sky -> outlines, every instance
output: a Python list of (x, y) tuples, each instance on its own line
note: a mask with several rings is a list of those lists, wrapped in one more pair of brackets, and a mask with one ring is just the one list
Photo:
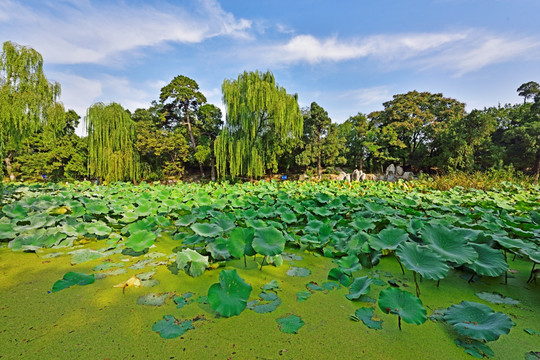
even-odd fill
[(383, 104), (395, 95), (415, 90), (442, 94), (465, 103), (468, 111), (501, 104), (522, 102), (515, 89), (527, 81), (540, 81), (540, 0), (200, 0), (168, 1), (118, 0), (0, 0), (0, 42), (9, 41), (34, 48), (43, 55), (46, 78), (62, 85), (61, 100), (67, 109), (73, 109), (83, 118), (88, 107), (97, 102), (116, 102), (128, 109), (147, 108), (153, 100), (159, 100), (160, 89), (178, 75), (188, 76), (196, 81), (209, 102), (223, 108), (221, 88), (224, 79), (236, 79), (242, 71), (271, 70), (278, 84), (291, 93), (297, 93), (300, 107), (308, 106), (314, 101), (327, 110), (333, 121), (339, 123), (360, 112), (365, 114), (383, 109)]

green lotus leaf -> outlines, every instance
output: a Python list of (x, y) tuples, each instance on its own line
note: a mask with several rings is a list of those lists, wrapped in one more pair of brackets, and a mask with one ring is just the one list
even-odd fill
[(137, 305), (158, 306), (162, 306), (165, 302), (166, 299), (170, 296), (171, 296), (171, 293), (151, 293), (141, 296), (137, 299)]
[(307, 299), (311, 297), (311, 292), (303, 290), (305, 291), (296, 292), (297, 301), (300, 302), (306, 301)]
[(531, 247), (531, 245), (519, 239), (511, 238), (505, 236), (501, 236), (491, 235), (491, 238), (503, 248), (504, 248), (511, 251), (517, 251)]
[(56, 281), (52, 288), (51, 292), (56, 292), (67, 288), (74, 285), (82, 285), (80, 286), (88, 285), (94, 283), (95, 279), (93, 274), (89, 275), (81, 273), (73, 272), (67, 272), (63, 277), (63, 279)]
[(525, 360), (540, 360), (540, 351), (530, 351), (525, 354)]
[(159, 333), (162, 338), (166, 339), (170, 339), (178, 337), (182, 335), (189, 330), (193, 330), (194, 328), (191, 320), (180, 321), (175, 318), (171, 315), (166, 315), (163, 320), (158, 321), (152, 326), (152, 330)]
[(529, 257), (530, 260), (538, 264), (540, 264), (540, 248), (536, 248), (530, 247), (532, 248), (527, 248), (522, 250), (522, 251), (525, 255)]
[(156, 238), (156, 234), (147, 230), (139, 230), (132, 233), (127, 239), (125, 244), (126, 248), (130, 248), (137, 252), (143, 251), (143, 250), (148, 248), (154, 244)]
[(285, 213), (280, 214), (282, 221), (288, 224), (296, 223), (298, 221), (296, 215), (292, 212), (285, 212)]
[(346, 246), (345, 251), (350, 255), (357, 255), (364, 252), (368, 252), (371, 250), (369, 246), (372, 236), (362, 231), (360, 231), (353, 235), (349, 240)]
[(185, 215), (181, 217), (175, 222), (176, 227), (177, 226), (186, 227), (190, 225), (195, 222), (198, 218), (196, 215)]
[(88, 203), (85, 205), (86, 209), (86, 213), (91, 214), (101, 215), (102, 214), (108, 214), (110, 210), (110, 208), (103, 203), (101, 202), (95, 201), (91, 201), (93, 202)]
[(471, 243), (471, 245), (478, 254), (478, 259), (474, 263), (467, 265), (467, 266), (478, 274), (487, 276), (496, 277), (508, 271), (508, 264), (507, 264), (503, 253), (499, 250), (494, 249), (484, 244), (479, 244)]
[(516, 305), (520, 303), (520, 301), (513, 299), (509, 297), (506, 297), (498, 293), (491, 292), (480, 292), (475, 295), (482, 299), (491, 303), (497, 304), (501, 304)]
[(13, 204), (8, 204), (4, 206), (3, 205), (2, 212), (8, 216), (13, 219), (22, 219), (26, 218), (28, 213), (26, 209), (21, 204), (17, 203), (11, 203)]
[(493, 357), (495, 354), (492, 349), (485, 344), (479, 341), (470, 339), (465, 340), (463, 339), (455, 339), (454, 341), (457, 346), (465, 350), (466, 353), (472, 356), (480, 359)]
[(476, 340), (493, 341), (498, 339), (501, 335), (508, 334), (511, 328), (515, 325), (512, 321), (506, 314), (499, 312), (494, 312), (489, 306), (474, 302), (464, 301), (457, 305), (452, 305), (446, 312), (444, 316), (444, 320), (451, 325), (453, 325), (455, 330), (459, 333)]
[(224, 260), (228, 259), (232, 256), (231, 255), (228, 250), (227, 245), (227, 240), (221, 237), (219, 237), (210, 242), (208, 242), (206, 246), (206, 250), (210, 253), (213, 259), (218, 260)]
[(334, 281), (327, 281), (322, 284), (322, 287), (329, 291), (342, 288), (341, 287), (340, 284)]
[(87, 234), (90, 234), (98, 236), (106, 236), (110, 234), (112, 230), (112, 229), (103, 222), (101, 221), (85, 224), (85, 230)]
[(432, 250), (442, 257), (446, 261), (453, 262), (457, 264), (472, 263), (477, 259), (478, 255), (470, 245), (468, 245), (465, 238), (457, 236), (458, 234), (454, 232), (450, 229), (444, 226), (436, 224), (428, 224), (422, 229), (421, 234), (422, 239), (428, 246)]
[(275, 280), (271, 280), (270, 282), (262, 286), (261, 289), (266, 290), (278, 290), (279, 286), (280, 286), (279, 282)]
[(0, 239), (12, 239), (16, 237), (18, 233), (14, 231), (14, 225), (11, 223), (0, 223)]
[(329, 202), (332, 199), (331, 196), (325, 193), (317, 193), (314, 198), (320, 203), (325, 204)]
[(216, 237), (222, 234), (223, 233), (223, 229), (217, 225), (216, 224), (206, 223), (196, 223), (191, 225), (191, 228), (197, 235), (205, 237)]
[(198, 277), (204, 273), (205, 269), (209, 267), (208, 256), (204, 256), (195, 251), (191, 249), (185, 249), (181, 252), (177, 254), (176, 265), (178, 269), (184, 269), (186, 273), (193, 277)]
[(222, 316), (229, 317), (238, 315), (246, 308), (248, 299), (252, 290), (251, 285), (247, 284), (242, 278), (238, 276), (236, 269), (232, 270), (222, 270), (219, 275), (219, 283), (215, 283), (209, 288), (208, 295), (208, 300), (213, 309)]
[(334, 214), (335, 213), (331, 210), (325, 207), (317, 207), (312, 210), (313, 213), (322, 217), (328, 217)]
[(373, 320), (374, 315), (373, 310), (375, 310), (371, 307), (363, 307), (356, 310), (354, 315), (355, 319), (361, 320), (368, 328), (378, 330), (382, 329), (382, 320)]
[(370, 290), (371, 279), (366, 276), (363, 277), (355, 278), (349, 287), (349, 294), (345, 295), (347, 299), (352, 300), (358, 300), (362, 295), (366, 295)]
[(389, 288), (382, 290), (379, 295), (378, 306), (385, 313), (389, 313), (400, 316), (405, 322), (418, 325), (422, 324), (427, 320), (426, 311), (422, 304), (421, 300), (412, 294), (397, 288), (389, 287)]
[(339, 267), (342, 271), (348, 274), (352, 274), (351, 273), (362, 269), (362, 265), (361, 265), (357, 256), (355, 255), (349, 255), (344, 257), (343, 257), (338, 260), (334, 260), (334, 261)]
[(263, 228), (255, 229), (255, 236), (252, 245), (254, 250), (258, 253), (262, 255), (269, 256), (274, 256), (279, 254), (283, 252), (285, 246), (286, 240), (282, 232), (273, 227), (267, 227)]
[(245, 255), (251, 256), (255, 254), (252, 247), (252, 242), (254, 235), (254, 229), (248, 228), (236, 227), (229, 235), (228, 240), (226, 244), (230, 254), (235, 258), (239, 258)]
[(371, 237), (369, 241), (371, 247), (376, 250), (386, 249), (387, 250), (395, 250), (400, 244), (408, 239), (409, 235), (405, 230), (399, 228), (389, 227), (381, 231), (375, 236)]
[(448, 273), (449, 267), (442, 258), (436, 253), (425, 247), (419, 246), (418, 244), (411, 242), (405, 242), (400, 245), (397, 250), (396, 253), (405, 267), (410, 270), (418, 273), (423, 277), (428, 279), (439, 280), (445, 278)]
[(374, 219), (368, 218), (364, 218), (358, 217), (353, 220), (350, 224), (353, 228), (359, 231), (365, 231), (375, 229), (376, 225), (374, 221)]
[(295, 315), (291, 315), (276, 319), (279, 329), (282, 333), (294, 334), (298, 333), (299, 329), (305, 324), (303, 320), (299, 317)]
[(309, 269), (301, 267), (291, 267), (286, 272), (288, 276), (299, 277), (306, 277), (310, 275), (311, 275), (311, 271)]
[(350, 275), (346, 273), (340, 268), (334, 268), (330, 270), (328, 275), (328, 279), (337, 281), (343, 285), (347, 287), (351, 284), (352, 280)]
[(156, 213), (157, 205), (156, 203), (150, 202), (144, 201), (146, 202), (140, 202), (133, 212), (137, 217), (141, 217), (142, 218), (147, 217)]
[(213, 218), (214, 223), (224, 230), (224, 232), (227, 232), (231, 230), (235, 227), (235, 217), (231, 214), (225, 214), (223, 213)]

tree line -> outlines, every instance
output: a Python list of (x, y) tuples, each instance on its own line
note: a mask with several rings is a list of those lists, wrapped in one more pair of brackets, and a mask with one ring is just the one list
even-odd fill
[(74, 132), (82, 118), (74, 111), (65, 109), (58, 99), (61, 85), (48, 81), (43, 71), (43, 59), (36, 50), (5, 41), (0, 58), (0, 151), (3, 174), (13, 179), (41, 179), (54, 180), (99, 179), (107, 182), (174, 179), (182, 178), (188, 172), (213, 180), (226, 177), (252, 179), (271, 174), (309, 172), (320, 177), (322, 173), (338, 167), (377, 173), (392, 162), (414, 171), (481, 171), (509, 166), (538, 178), (540, 170), (540, 85), (533, 81), (521, 85), (516, 91), (525, 100), (519, 104), (492, 107), (466, 112), (464, 103), (437, 93), (412, 91), (396, 95), (382, 105), (383, 109), (367, 114), (359, 113), (339, 124), (333, 122), (323, 107), (313, 101), (309, 107), (300, 109), (297, 95), (289, 93), (277, 83), (272, 72), (244, 72), (235, 79), (226, 79), (221, 87), (226, 111), (225, 122), (220, 108), (207, 102), (196, 81), (183, 75), (177, 76), (161, 89), (159, 96), (148, 108), (130, 112), (117, 103), (91, 105), (84, 117), (87, 135), (81, 138)]

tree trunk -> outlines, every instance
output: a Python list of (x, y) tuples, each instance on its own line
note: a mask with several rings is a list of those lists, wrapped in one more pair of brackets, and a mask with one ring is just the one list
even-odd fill
[[(189, 115), (189, 107), (187, 102), (184, 106), (184, 108), (186, 115), (186, 122), (188, 127), (188, 131), (190, 136), (191, 141), (194, 152), (196, 152), (196, 144), (192, 129), (190, 120)], [(202, 163), (199, 163), (201, 175), (204, 179), (205, 175), (204, 173), (203, 164)]]
[(317, 170), (319, 179), (323, 178), (322, 177), (322, 171), (321, 160), (321, 156), (319, 153), (318, 157), (317, 166)]
[(216, 168), (215, 157), (212, 150), (210, 158), (211, 162), (211, 180), (214, 181), (216, 180)]
[(13, 152), (9, 152), (8, 156), (4, 159), (4, 161), (6, 165), (6, 170), (8, 174), (10, 181), (15, 181), (15, 177), (16, 178), (13, 172), (11, 161), (12, 155), (13, 157)]
[(359, 167), (359, 170), (362, 171), (363, 171), (363, 157), (361, 156), (359, 160), (359, 165), (358, 163)]
[(537, 183), (539, 179), (540, 171), (540, 149), (539, 149), (536, 154), (535, 164), (534, 165), (533, 169), (534, 177), (534, 181)]

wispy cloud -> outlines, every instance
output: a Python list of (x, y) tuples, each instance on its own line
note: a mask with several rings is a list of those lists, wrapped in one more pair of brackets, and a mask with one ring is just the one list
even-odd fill
[(216, 36), (248, 37), (251, 22), (244, 19), (237, 19), (234, 15), (223, 10), (217, 0), (206, 0), (192, 1), (190, 6), (163, 5), (159, 8), (154, 6), (144, 5), (130, 6), (128, 2), (112, 1), (98, 6), (90, 1), (60, 1), (39, 3), (34, 6), (10, 0), (3, 0), (0, 4), (1, 37), (36, 47), (48, 62), (62, 64), (89, 63), (103, 63), (118, 53), (143, 47), (154, 46), (168, 42), (187, 43), (197, 43)]

